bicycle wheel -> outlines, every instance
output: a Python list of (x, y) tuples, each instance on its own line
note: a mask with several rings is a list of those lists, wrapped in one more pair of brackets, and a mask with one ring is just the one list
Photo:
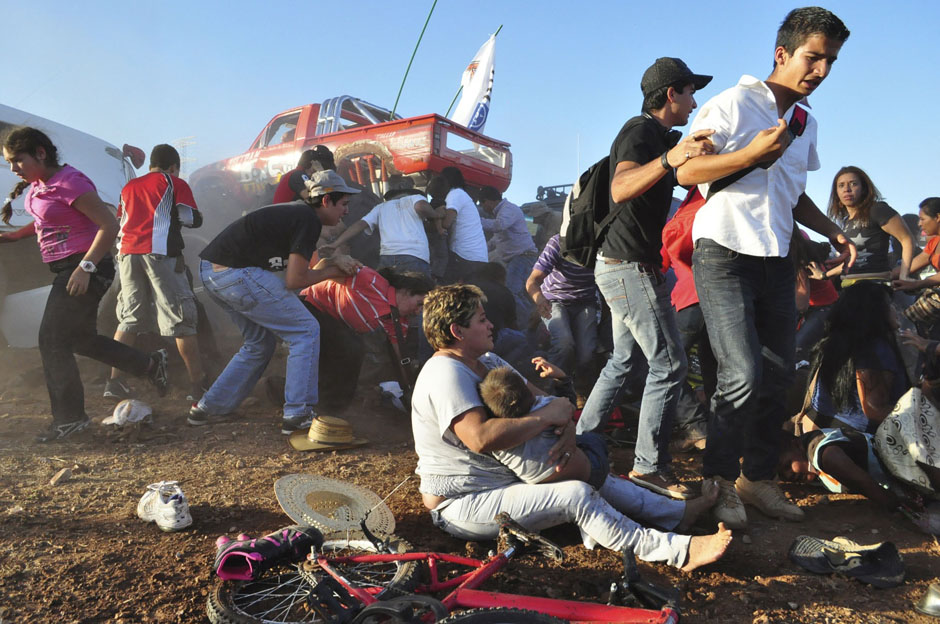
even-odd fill
[(465, 611), (448, 617), (438, 622), (438, 624), (569, 624), (567, 620), (561, 619), (531, 611), (512, 608), (485, 608)]
[(296, 566), (285, 565), (271, 570), (264, 576), (254, 581), (218, 581), (210, 592), (207, 602), (207, 614), (212, 624), (309, 624), (324, 623), (328, 620), (309, 606), (307, 599), (311, 588)]
[[(390, 562), (334, 564), (330, 566), (354, 586), (368, 590), (378, 599), (386, 599), (407, 594), (419, 581), (419, 566), (417, 561), (392, 561)], [(330, 557), (345, 556), (377, 552), (369, 540), (359, 534), (349, 538), (325, 540), (319, 551)], [(310, 585), (316, 585), (324, 573), (314, 564), (309, 562), (300, 566), (300, 574)], [(414, 548), (406, 541), (394, 536), (389, 536), (391, 553), (402, 554), (410, 551)]]

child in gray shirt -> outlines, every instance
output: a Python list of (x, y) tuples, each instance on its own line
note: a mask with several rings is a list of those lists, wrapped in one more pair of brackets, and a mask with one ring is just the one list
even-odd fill
[[(520, 479), (527, 484), (548, 483), (570, 480), (584, 481), (596, 488), (600, 488), (610, 473), (605, 441), (599, 435), (590, 433), (577, 435), (577, 448), (563, 468), (556, 472), (555, 466), (547, 462), (549, 451), (558, 440), (558, 436), (553, 429), (549, 429), (512, 449), (491, 452), (492, 456), (511, 470)], [(495, 417), (506, 418), (518, 418), (542, 407), (555, 398), (550, 396), (535, 397), (527, 387), (525, 379), (510, 367), (498, 367), (490, 370), (478, 387), (486, 409)], [(566, 381), (565, 373), (552, 366), (548, 375), (561, 382)]]

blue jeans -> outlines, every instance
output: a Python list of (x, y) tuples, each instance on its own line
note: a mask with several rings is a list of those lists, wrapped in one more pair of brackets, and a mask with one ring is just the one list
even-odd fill
[(703, 459), (703, 477), (719, 476), (732, 481), (742, 472), (748, 480), (768, 480), (775, 476), (782, 435), (781, 427), (786, 417), (786, 392), (794, 377), (793, 369), (796, 319), (795, 274), (790, 257), (756, 257), (737, 253), (708, 239), (698, 239), (693, 255), (693, 273), (708, 334), (717, 363), (717, 387), (712, 399), (706, 448)]
[(243, 345), (199, 402), (198, 406), (211, 414), (226, 414), (234, 411), (251, 392), (273, 356), (279, 338), (288, 344), (289, 354), (287, 359), (284, 413), (284, 418), (311, 413), (318, 400), (318, 369), (320, 345), (318, 322), (307, 310), (296, 295), (288, 290), (276, 275), (257, 267), (231, 268), (216, 272), (208, 261), (201, 260), (200, 275), (206, 290), (214, 301), (228, 313), (245, 338)]
[(514, 256), (505, 263), (507, 274), (505, 284), (515, 298), (517, 327), (527, 327), (534, 305), (525, 288), (526, 281), (532, 271), (534, 264), (538, 257), (537, 252), (533, 251)]
[(634, 470), (644, 474), (665, 470), (671, 461), (668, 448), (680, 387), (684, 382), (687, 365), (667, 285), (658, 267), (644, 263), (616, 261), (599, 256), (595, 270), (596, 282), (611, 310), (614, 350), (591, 392), (578, 424), (577, 433), (591, 431), (601, 433), (611, 412), (617, 405), (625, 387), (642, 369), (644, 356), (649, 363), (640, 411)]
[(392, 254), (390, 255), (380, 255), (377, 269), (381, 269), (387, 267), (392, 267), (400, 271), (408, 271), (417, 272), (431, 278), (431, 267), (429, 263), (420, 258), (405, 254)]
[(597, 345), (597, 305), (593, 302), (565, 302), (551, 301), (552, 310), (550, 319), (542, 319), (551, 337), (551, 344), (548, 354), (548, 360), (557, 365), (570, 374), (575, 374), (592, 362)]

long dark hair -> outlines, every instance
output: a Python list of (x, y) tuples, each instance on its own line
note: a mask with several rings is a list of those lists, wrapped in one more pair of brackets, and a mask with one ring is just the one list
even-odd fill
[(847, 208), (840, 201), (837, 188), (837, 184), (839, 177), (845, 174), (855, 174), (861, 182), (864, 194), (859, 204), (856, 208), (856, 215), (855, 220), (864, 225), (869, 225), (871, 206), (877, 201), (884, 199), (869, 176), (861, 168), (854, 166), (845, 166), (840, 169), (833, 178), (828, 209), (828, 215), (835, 221), (843, 225), (849, 220)]
[(825, 324), (825, 336), (815, 348), (813, 369), (818, 370), (818, 382), (828, 388), (834, 404), (838, 409), (849, 409), (854, 406), (857, 385), (856, 378), (856, 362), (858, 358), (869, 352), (877, 342), (883, 341), (889, 345), (899, 362), (903, 361), (896, 339), (892, 322), (891, 290), (886, 286), (870, 281), (860, 281), (843, 290), (838, 301), (831, 310)]
[[(48, 136), (41, 131), (35, 128), (23, 126), (15, 128), (8, 133), (3, 141), (3, 148), (10, 153), (25, 153), (36, 158), (40, 147), (45, 151), (45, 157), (43, 163), (46, 167), (55, 168), (59, 166), (57, 149)], [(12, 214), (12, 202), (29, 186), (29, 182), (24, 180), (17, 183), (7, 197), (0, 212), (0, 216), (5, 224), (9, 224)]]

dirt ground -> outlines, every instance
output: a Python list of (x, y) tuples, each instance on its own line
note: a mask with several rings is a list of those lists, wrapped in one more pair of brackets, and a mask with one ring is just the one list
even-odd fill
[[(141, 381), (135, 386), (156, 411), (154, 427), (117, 433), (98, 424), (114, 406), (101, 396), (104, 370), (96, 363), (82, 361), (89, 412), (97, 426), (66, 443), (35, 445), (32, 435), (51, 421), (36, 350), (0, 350), (0, 622), (203, 622), (216, 536), (243, 532), (259, 536), (292, 522), (277, 505), (273, 490), (275, 480), (290, 473), (309, 473), (351, 481), (384, 496), (413, 472), (416, 461), (407, 416), (378, 403), (366, 387), (343, 415), (370, 444), (359, 449), (322, 453), (292, 451), (280, 433), (277, 412), (261, 397), (250, 399), (231, 423), (193, 429), (185, 423), (186, 400), (179, 366), (171, 379), (179, 383), (161, 400)], [(640, 563), (644, 576), (682, 588), (682, 622), (827, 623), (935, 622), (911, 608), (940, 573), (940, 543), (912, 529), (902, 515), (879, 512), (858, 496), (826, 496), (820, 488), (795, 484), (784, 489), (807, 510), (807, 521), (797, 524), (773, 522), (749, 508), (750, 532), (739, 532), (724, 560), (688, 575), (663, 566)], [(620, 564), (617, 553), (585, 550), (573, 525), (551, 530), (547, 536), (563, 545), (566, 558), (560, 565), (521, 557), (483, 588), (602, 602)], [(879, 590), (847, 578), (813, 575), (792, 564), (785, 555), (792, 539), (801, 533), (828, 538), (841, 534), (863, 544), (892, 540), (903, 553), (908, 579), (898, 588)], [(465, 544), (434, 529), (417, 493), (416, 476), (387, 501), (397, 520), (396, 533), (419, 548), (482, 555), (494, 544)], [(178, 479), (189, 499), (195, 524), (185, 532), (166, 534), (136, 518), (136, 505), (148, 483)], [(695, 454), (678, 457), (679, 473), (693, 481), (701, 459)], [(627, 472), (632, 451), (626, 446), (612, 450), (613, 470)], [(49, 481), (61, 468), (71, 468), (72, 477), (54, 486)]]

